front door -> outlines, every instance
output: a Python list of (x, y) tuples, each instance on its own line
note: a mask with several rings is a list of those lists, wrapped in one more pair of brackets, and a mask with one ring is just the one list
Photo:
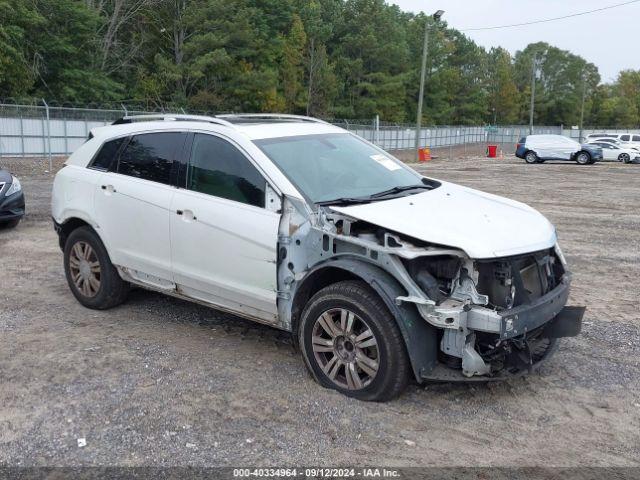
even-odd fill
[(277, 321), (277, 270), (276, 260), (277, 238), (280, 215), (265, 208), (266, 181), (260, 172), (242, 152), (227, 140), (211, 134), (196, 133), (193, 138), (187, 171), (185, 188), (178, 189), (172, 198), (170, 227), (173, 279), (181, 293), (232, 311), (272, 323)]

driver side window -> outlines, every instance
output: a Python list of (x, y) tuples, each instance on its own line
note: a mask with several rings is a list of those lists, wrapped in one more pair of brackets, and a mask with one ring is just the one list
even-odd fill
[(213, 135), (203, 134), (195, 134), (192, 146), (187, 178), (187, 189), (263, 208), (265, 204), (266, 181), (262, 175), (244, 155), (237, 148), (227, 141)]

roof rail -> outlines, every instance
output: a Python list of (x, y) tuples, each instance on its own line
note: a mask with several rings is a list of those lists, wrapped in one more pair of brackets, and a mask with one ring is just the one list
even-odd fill
[(259, 119), (268, 120), (295, 120), (303, 122), (309, 122), (327, 124), (325, 121), (315, 118), (307, 116), (284, 114), (272, 114), (259, 113), (255, 114), (225, 114), (216, 116), (216, 118), (223, 119), (228, 119), (232, 124), (234, 120), (261, 120)]
[(223, 119), (209, 116), (178, 114), (166, 114), (155, 114), (137, 115), (125, 116), (114, 121), (111, 125), (117, 125), (131, 123), (138, 121), (152, 121), (156, 120), (165, 121), (195, 121), (212, 123), (235, 128), (233, 124)]

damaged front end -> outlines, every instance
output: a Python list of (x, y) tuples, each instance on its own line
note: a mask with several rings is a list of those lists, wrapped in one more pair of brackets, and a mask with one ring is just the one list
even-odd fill
[(400, 325), (417, 380), (458, 380), (500, 378), (531, 370), (553, 352), (557, 338), (577, 335), (580, 330), (584, 307), (566, 307), (571, 279), (561, 252), (557, 246), (539, 251), (505, 258), (471, 259), (463, 250), (435, 245), (401, 235), (378, 226), (337, 213), (328, 206), (312, 211), (302, 202), (285, 197), (279, 239), (278, 270), (278, 306), (282, 327), (294, 330), (307, 280), (324, 267), (341, 269), (366, 281), (380, 294)]
[[(454, 275), (450, 274), (453, 269), (445, 269), (431, 276), (439, 285), (440, 299), (430, 296), (429, 300), (406, 297), (397, 300), (415, 303), (423, 318), (441, 330), (439, 359), (442, 364), (460, 371), (465, 377), (482, 376), (504, 376), (530, 370), (551, 354), (557, 338), (577, 335), (580, 330), (584, 307), (566, 307), (571, 279), (558, 246), (550, 249), (517, 256), (486, 260), (459, 259), (460, 266)], [(409, 271), (418, 269), (424, 278), (425, 270), (430, 273), (435, 267), (421, 259), (422, 266), (409, 265)], [(420, 283), (420, 273), (413, 277)]]

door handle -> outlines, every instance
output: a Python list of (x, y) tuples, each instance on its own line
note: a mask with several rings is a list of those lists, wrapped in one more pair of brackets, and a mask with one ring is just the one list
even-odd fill
[(116, 191), (116, 189), (112, 186), (114, 185), (101, 185), (101, 189), (106, 191), (108, 193), (115, 193)]
[(192, 211), (187, 209), (188, 210), (176, 210), (176, 214), (182, 216), (185, 221), (195, 221), (198, 219), (197, 218)]

